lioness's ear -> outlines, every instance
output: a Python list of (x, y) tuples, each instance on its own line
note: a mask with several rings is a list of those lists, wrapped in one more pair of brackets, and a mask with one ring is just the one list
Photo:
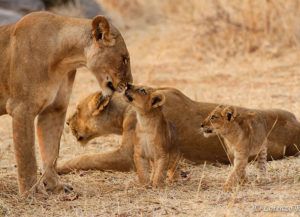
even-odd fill
[(97, 16), (93, 18), (92, 23), (92, 30), (93, 38), (98, 44), (100, 39), (102, 41), (104, 45), (111, 46), (113, 46), (115, 43), (115, 39), (112, 38), (110, 31), (110, 25), (107, 19), (103, 16)]
[(106, 96), (103, 96), (102, 92), (97, 92), (99, 93), (95, 94), (91, 100), (88, 105), (91, 112), (92, 111), (93, 116), (97, 115), (107, 106), (110, 101), (110, 97)]
[(102, 92), (98, 92), (94, 94), (93, 94), (92, 98), (88, 101), (88, 107), (90, 111), (94, 111), (97, 107), (98, 106), (99, 98), (103, 97), (102, 96)]
[(102, 97), (98, 98), (97, 106), (95, 111), (94, 111), (92, 115), (95, 116), (99, 114), (100, 112), (104, 110), (107, 105), (108, 105), (110, 101), (110, 97), (108, 96), (100, 96)]
[(158, 93), (153, 93), (151, 96), (151, 106), (152, 108), (156, 108), (162, 106), (165, 102), (165, 98), (164, 94)]

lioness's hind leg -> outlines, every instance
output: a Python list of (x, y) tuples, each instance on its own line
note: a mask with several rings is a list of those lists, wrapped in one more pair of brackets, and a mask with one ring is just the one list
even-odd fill
[(38, 117), (37, 130), (40, 149), (41, 154), (42, 158), (44, 171), (43, 177), (43, 182), (47, 190), (54, 191), (58, 191), (63, 190), (67, 191), (72, 189), (66, 185), (62, 185), (59, 181), (59, 178), (56, 172), (56, 161), (58, 157), (61, 137), (64, 125), (65, 117), (68, 104), (70, 96), (75, 75), (75, 70), (66, 77), (61, 86), (55, 100), (52, 105), (48, 106)]

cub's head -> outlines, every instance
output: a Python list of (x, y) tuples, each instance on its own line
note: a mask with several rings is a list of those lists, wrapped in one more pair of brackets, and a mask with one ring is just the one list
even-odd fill
[(145, 113), (150, 111), (161, 106), (165, 103), (165, 96), (154, 89), (149, 87), (141, 86), (128, 85), (124, 95), (126, 99), (137, 111)]
[(220, 134), (225, 133), (227, 129), (229, 129), (231, 125), (234, 121), (238, 114), (236, 108), (231, 106), (226, 106), (220, 105), (215, 108), (208, 116), (203, 122), (201, 125), (201, 130), (206, 138), (216, 134)]
[(128, 51), (125, 43), (123, 38), (121, 34), (115, 27), (111, 25), (105, 17), (101, 16), (96, 16), (92, 21), (91, 25), (92, 25), (90, 44), (85, 50), (86, 58), (87, 62), (87, 66), (93, 73), (96, 77), (105, 95), (112, 95), (115, 90), (120, 92), (126, 87), (127, 83), (132, 82), (132, 77), (130, 63), (130, 59)]
[(73, 134), (81, 145), (85, 145), (88, 141), (98, 136), (99, 136), (111, 133), (111, 125), (113, 125), (112, 121), (109, 116), (108, 107), (110, 100), (110, 96), (104, 96), (101, 91), (96, 93), (92, 94), (86, 98), (81, 101), (77, 107), (75, 113), (68, 118), (67, 122)]

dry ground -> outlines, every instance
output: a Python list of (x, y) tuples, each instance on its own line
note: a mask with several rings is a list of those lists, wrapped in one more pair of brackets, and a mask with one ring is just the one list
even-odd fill
[[(134, 172), (125, 173), (92, 171), (75, 173), (61, 177), (63, 181), (72, 184), (79, 197), (75, 197), (63, 195), (50, 195), (48, 199), (30, 200), (23, 201), (18, 197), (17, 188), (17, 180), (11, 130), (11, 120), (9, 116), (2, 116), (0, 120), (0, 216), (136, 216), (284, 216), (300, 216), (300, 158), (293, 157), (268, 163), (268, 171), (267, 180), (259, 185), (254, 182), (256, 171), (254, 165), (250, 165), (247, 171), (249, 176), (249, 183), (232, 193), (226, 193), (222, 191), (222, 186), (231, 168), (227, 165), (193, 165), (183, 162), (182, 170), (189, 173), (188, 178), (182, 179), (178, 182), (161, 190), (152, 190), (140, 188), (136, 184), (136, 176)], [(293, 112), (300, 120), (300, 78), (299, 49), (295, 44), (283, 47), (272, 40), (256, 52), (243, 52), (239, 50), (233, 55), (216, 46), (217, 52), (212, 52), (213, 46), (204, 53), (203, 47), (197, 47), (194, 43), (199, 36), (205, 43), (210, 35), (196, 35), (199, 25), (185, 25), (185, 23), (175, 23), (168, 20), (161, 24), (145, 25), (136, 25), (132, 27), (121, 27), (131, 55), (132, 69), (134, 76), (135, 82), (156, 86), (170, 86), (178, 88), (194, 100), (225, 103), (256, 108), (281, 108)], [(118, 145), (120, 137), (116, 136), (95, 139), (87, 148), (81, 148), (66, 129), (63, 135), (59, 160), (65, 160), (83, 153), (90, 153), (108, 150)], [(69, 107), (68, 114), (72, 113), (79, 99), (98, 89), (96, 81), (86, 69), (80, 69), (77, 76)], [(37, 154), (40, 164), (40, 160), (37, 147)]]

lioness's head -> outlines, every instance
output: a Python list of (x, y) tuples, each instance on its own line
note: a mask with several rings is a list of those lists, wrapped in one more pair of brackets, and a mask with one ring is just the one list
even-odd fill
[(67, 122), (73, 134), (81, 145), (85, 145), (89, 141), (94, 138), (98, 136), (114, 133), (113, 119), (112, 121), (108, 109), (111, 97), (105, 96), (101, 92), (97, 92), (92, 94), (81, 101), (78, 105), (73, 115), (68, 118)]
[(128, 85), (128, 86), (124, 94), (127, 101), (128, 102), (137, 110), (141, 112), (148, 112), (163, 105), (165, 101), (165, 96), (161, 93), (158, 92), (154, 89), (149, 87), (141, 86)]
[(235, 107), (230, 106), (226, 106), (220, 105), (213, 110), (203, 122), (201, 125), (201, 130), (206, 138), (216, 134), (221, 134), (226, 133), (226, 130), (230, 129), (231, 124), (232, 124), (237, 116), (237, 111)]
[(102, 16), (96, 16), (92, 21), (92, 30), (91, 41), (90, 45), (85, 50), (86, 57), (87, 61), (87, 66), (93, 73), (96, 77), (105, 95), (111, 95), (115, 90), (119, 91), (123, 90), (126, 86), (128, 82), (132, 82), (132, 79), (129, 54), (125, 43), (123, 38), (121, 34), (114, 26), (110, 25), (106, 18)]

